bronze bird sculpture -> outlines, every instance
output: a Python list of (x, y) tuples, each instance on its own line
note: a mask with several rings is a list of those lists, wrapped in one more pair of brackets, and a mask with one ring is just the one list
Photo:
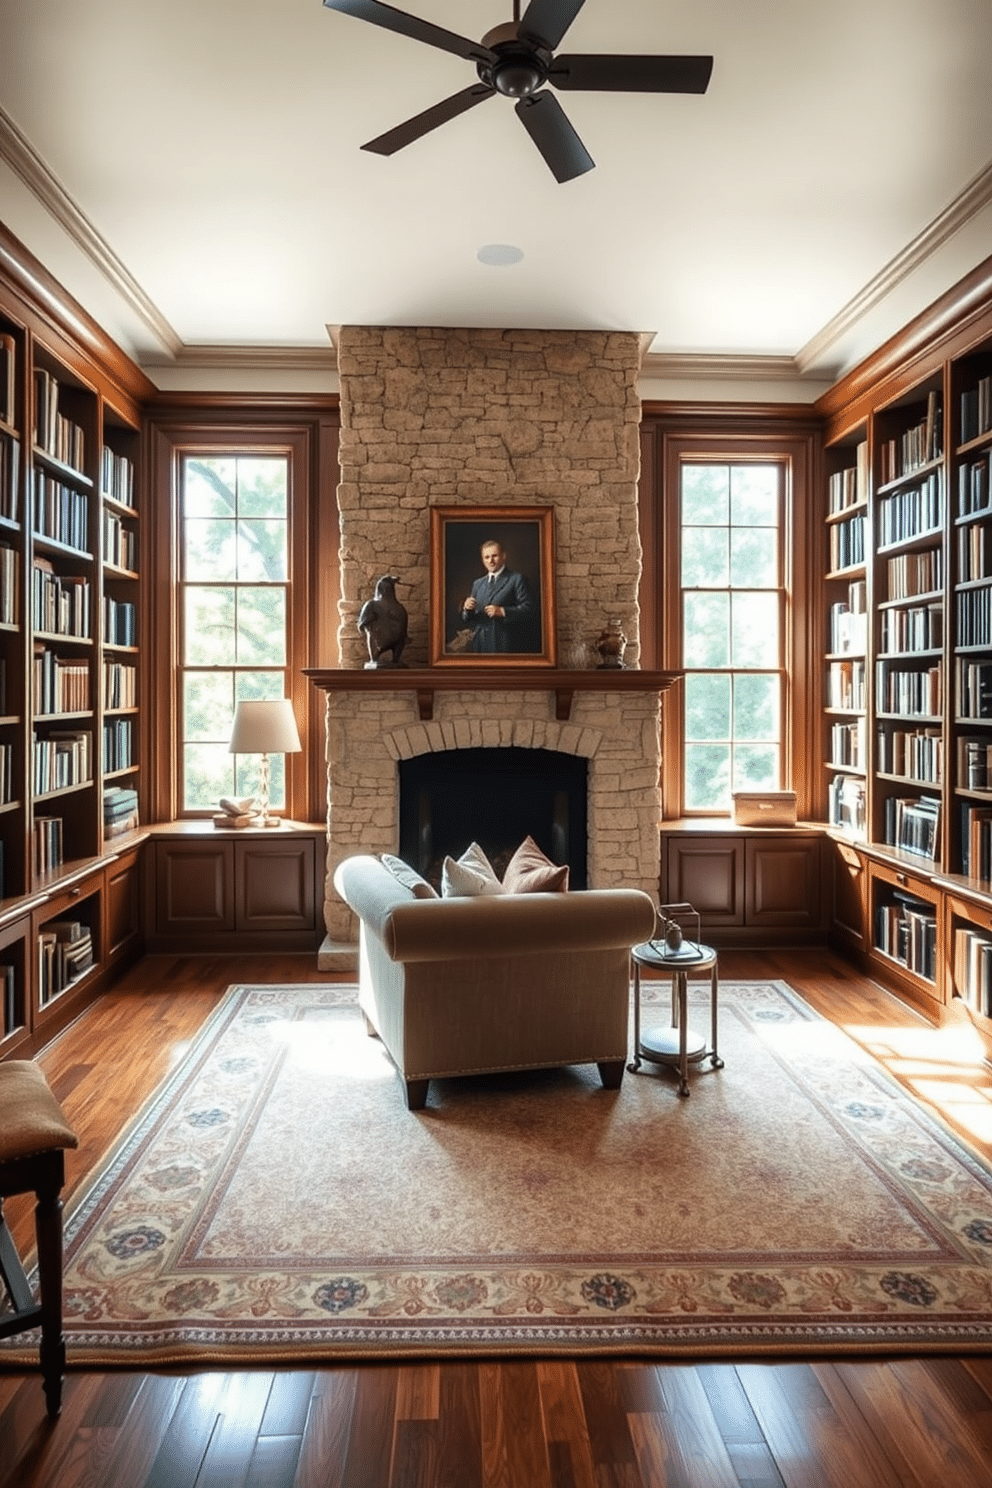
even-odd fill
[[(358, 628), (365, 633), (370, 658), (365, 669), (403, 665), (400, 658), (407, 640), (408, 620), (406, 608), (396, 599), (395, 586), (399, 581), (398, 576), (382, 575), (376, 582), (374, 596), (363, 605), (357, 621)], [(382, 659), (389, 652), (389, 660)]]

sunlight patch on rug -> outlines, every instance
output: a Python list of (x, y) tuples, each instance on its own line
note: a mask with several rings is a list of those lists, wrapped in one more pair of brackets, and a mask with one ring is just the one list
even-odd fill
[[(693, 1070), (690, 1099), (679, 1099), (671, 1072), (646, 1065), (616, 1092), (603, 1091), (594, 1066), (432, 1082), (427, 1110), (407, 1112), (400, 1082), (378, 1041), (368, 1037), (351, 986), (233, 987), (75, 1207), (66, 1224), (66, 1323), (70, 1363), (284, 1361), (502, 1351), (700, 1354), (989, 1347), (992, 1316), (992, 1175), (977, 1156), (900, 1089), (870, 1055), (778, 981), (721, 985), (720, 1048), (726, 1068)], [(668, 989), (649, 988), (645, 1023), (666, 1021)], [(694, 1001), (690, 1018), (705, 1027), (706, 1007)]]

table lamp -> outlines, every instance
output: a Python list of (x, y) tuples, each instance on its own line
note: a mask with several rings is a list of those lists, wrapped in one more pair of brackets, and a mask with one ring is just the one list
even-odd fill
[(259, 825), (263, 827), (279, 827), (281, 818), (269, 816), (269, 803), (270, 753), (299, 753), (302, 748), (290, 699), (283, 698), (245, 701), (237, 702), (228, 751), (234, 754), (260, 754), (259, 791), (261, 805)]

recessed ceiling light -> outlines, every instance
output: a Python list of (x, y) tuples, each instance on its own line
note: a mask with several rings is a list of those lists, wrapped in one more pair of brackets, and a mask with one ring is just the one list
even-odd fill
[(477, 253), (477, 258), (481, 263), (491, 266), (510, 266), (520, 262), (524, 256), (523, 251), (518, 247), (508, 244), (494, 243), (481, 246)]

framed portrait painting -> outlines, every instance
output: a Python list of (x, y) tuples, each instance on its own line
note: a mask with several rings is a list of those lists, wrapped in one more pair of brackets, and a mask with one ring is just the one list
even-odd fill
[(556, 663), (556, 628), (554, 556), (554, 511), (552, 507), (432, 507), (431, 511), (431, 584), (430, 665), (455, 665), (555, 667)]

